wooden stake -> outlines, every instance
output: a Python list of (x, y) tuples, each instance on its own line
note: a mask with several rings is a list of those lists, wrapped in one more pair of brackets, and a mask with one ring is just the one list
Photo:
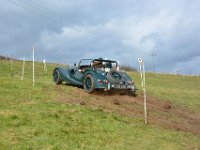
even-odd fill
[(12, 57), (10, 57), (11, 70), (13, 69), (13, 64), (12, 66), (13, 60), (12, 62)]
[(43, 62), (44, 66), (44, 74), (48, 73), (47, 72), (46, 60), (44, 58)]
[(23, 59), (22, 69), (22, 73), (21, 80), (25, 79), (24, 78), (24, 74), (25, 62), (25, 56)]
[(144, 94), (144, 116), (145, 124), (148, 124), (147, 111), (147, 103), (145, 102), (147, 102), (146, 98), (146, 94), (145, 81), (145, 73), (144, 60), (140, 58), (138, 58), (138, 61), (140, 66), (140, 70), (141, 82)]
[(143, 61), (143, 84), (144, 98), (144, 114), (145, 120), (145, 124), (148, 124), (147, 111), (146, 97), (146, 93), (145, 82), (145, 73), (144, 60)]
[(33, 87), (35, 84), (35, 72), (34, 59), (34, 53), (35, 49), (34, 51), (35, 47), (33, 44)]

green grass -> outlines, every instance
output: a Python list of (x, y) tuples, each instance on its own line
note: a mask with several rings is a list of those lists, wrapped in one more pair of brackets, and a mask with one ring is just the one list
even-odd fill
[[(190, 108), (191, 110), (200, 111), (200, 76), (184, 76), (157, 74), (150, 73), (146, 73), (146, 87), (148, 95), (151, 95), (157, 97), (157, 98), (162, 100), (162, 99), (170, 101), (175, 105), (179, 105)], [(137, 84), (137, 85), (141, 91), (141, 81), (140, 76), (139, 74), (135, 72), (136, 73), (130, 72), (131, 76), (133, 77)]]
[[(9, 61), (0, 60), (0, 149), (82, 149), (92, 150), (97, 149), (126, 150), (139, 149), (146, 149), (150, 150), (159, 149), (163, 150), (196, 149), (200, 148), (200, 138), (199, 136), (184, 132), (180, 132), (164, 129), (160, 127), (151, 125), (145, 125), (142, 119), (130, 117), (127, 117), (112, 113), (107, 113), (98, 108), (90, 108), (86, 106), (68, 104), (59, 102), (59, 90), (52, 81), (52, 70), (56, 66), (52, 64), (48, 64), (48, 72), (45, 76), (43, 72), (43, 67), (42, 63), (36, 63), (36, 80), (35, 87), (32, 87), (31, 70), (32, 63), (26, 61), (25, 70), (25, 76), (23, 81), (20, 79), (21, 75), (21, 69), (22, 61), (13, 61), (13, 70), (11, 70)], [(151, 82), (147, 80), (147, 84), (149, 93), (154, 95), (159, 94), (159, 91), (153, 92), (157, 85), (153, 82), (153, 78)], [(62, 86), (66, 90), (66, 95), (69, 99), (74, 87)], [(164, 83), (162, 80), (165, 76), (159, 75), (158, 81)], [(162, 92), (163, 85), (159, 83), (160, 85), (158, 89)], [(196, 108), (192, 100), (189, 102), (191, 106)], [(150, 73), (148, 77), (154, 77)], [(178, 100), (174, 99), (178, 103), (182, 104)], [(176, 80), (181, 80), (178, 76)], [(78, 94), (73, 96), (78, 98)], [(170, 87), (175, 88), (178, 90), (178, 87)]]

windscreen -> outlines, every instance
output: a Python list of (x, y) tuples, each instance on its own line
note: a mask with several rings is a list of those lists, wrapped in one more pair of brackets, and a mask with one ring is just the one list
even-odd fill
[(79, 66), (89, 66), (92, 61), (92, 59), (82, 59), (79, 64)]

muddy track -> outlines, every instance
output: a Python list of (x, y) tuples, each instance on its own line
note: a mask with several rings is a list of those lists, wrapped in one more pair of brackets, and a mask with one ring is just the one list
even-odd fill
[[(59, 86), (54, 87), (58, 92), (58, 100), (65, 103), (76, 104), (86, 105), (92, 107), (100, 108), (107, 112), (114, 112), (123, 115), (136, 117), (143, 118), (143, 98), (141, 94), (136, 97), (124, 95), (95, 93), (90, 95), (84, 92), (84, 90), (79, 88), (73, 87), (72, 97), (67, 97), (66, 95)], [(147, 98), (148, 120), (150, 124), (161, 126), (169, 129), (178, 130), (189, 132), (200, 135), (200, 113), (194, 112), (185, 107), (177, 106), (173, 105), (173, 103), (164, 100), (160, 100), (154, 97), (148, 95)]]

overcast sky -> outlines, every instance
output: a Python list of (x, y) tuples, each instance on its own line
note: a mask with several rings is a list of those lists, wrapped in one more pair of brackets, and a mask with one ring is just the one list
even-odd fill
[(146, 69), (152, 72), (152, 63), (154, 60), (155, 67), (155, 71), (160, 72), (166, 72), (175, 73), (178, 68), (180, 72), (186, 74), (200, 74), (200, 0), (50, 0), (0, 0), (0, 55), (13, 56), (17, 58), (21, 58), (25, 57), (31, 60), (31, 53), (33, 42), (36, 47), (36, 58), (40, 60), (46, 59), (47, 61), (51, 61), (72, 64), (82, 58), (104, 58), (117, 60), (122, 64), (128, 64), (138, 69), (137, 57), (144, 57)]

